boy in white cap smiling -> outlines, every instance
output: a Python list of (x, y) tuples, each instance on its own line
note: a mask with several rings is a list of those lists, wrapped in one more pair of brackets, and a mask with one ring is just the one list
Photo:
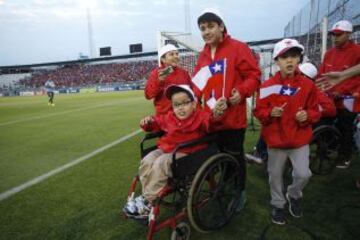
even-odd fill
[[(246, 169), (243, 146), (245, 131), (247, 125), (246, 112), (246, 98), (251, 96), (257, 89), (260, 84), (260, 77), (261, 73), (249, 47), (245, 43), (231, 38), (224, 23), (224, 19), (219, 11), (215, 9), (205, 9), (198, 18), (198, 26), (205, 44), (204, 48), (200, 53), (194, 72), (193, 83), (195, 92), (198, 97), (203, 100), (205, 110), (210, 111), (212, 107), (212, 102), (221, 98), (227, 99), (228, 107), (224, 113), (223, 120), (217, 127), (219, 138), (218, 145), (225, 151), (229, 152), (239, 161), (242, 171), (239, 173), (242, 178), (242, 186), (239, 191), (245, 190)], [(222, 73), (222, 80), (219, 82), (208, 84), (203, 89), (199, 83), (202, 83), (200, 74), (209, 67), (215, 76), (217, 71)]]
[[(342, 134), (342, 138), (339, 151), (336, 168), (346, 169), (350, 164), (353, 150), (353, 136), (354, 132), (353, 123), (357, 114), (349, 111), (343, 106), (343, 97), (359, 97), (360, 87), (360, 76), (354, 76), (336, 85), (329, 90), (329, 93), (333, 96), (337, 110), (337, 118), (336, 125)], [(348, 20), (341, 20), (334, 24), (330, 31), (334, 41), (335, 47), (331, 48), (325, 53), (324, 58), (319, 68), (319, 72), (320, 78), (324, 73), (332, 72), (343, 71), (360, 63), (360, 46), (349, 39), (354, 28)]]
[(170, 100), (165, 97), (164, 93), (165, 89), (170, 85), (175, 84), (183, 84), (190, 85), (191, 80), (188, 72), (178, 66), (179, 62), (179, 54), (178, 50), (173, 44), (168, 44), (159, 49), (158, 55), (160, 62), (160, 66), (153, 70), (150, 75), (146, 83), (144, 92), (147, 100), (153, 100), (155, 108), (156, 114), (166, 114), (171, 108), (171, 104)]
[[(301, 203), (303, 195), (302, 191), (312, 175), (309, 166), (309, 143), (312, 137), (312, 125), (319, 120), (320, 116), (316, 94), (316, 88), (313, 82), (299, 73), (298, 66), (303, 56), (304, 47), (293, 39), (284, 39), (275, 44), (273, 57), (280, 69), (274, 76), (263, 83), (260, 88), (254, 113), (262, 124), (261, 135), (264, 139), (268, 147), (268, 169), (272, 208), (271, 215), (271, 219), (273, 223), (281, 225), (286, 224), (285, 212), (284, 210), (287, 200), (289, 204), (289, 211), (292, 216), (298, 218), (302, 216)], [(293, 183), (287, 187), (286, 199), (283, 192), (283, 174), (286, 164), (288, 157), (293, 167)]]

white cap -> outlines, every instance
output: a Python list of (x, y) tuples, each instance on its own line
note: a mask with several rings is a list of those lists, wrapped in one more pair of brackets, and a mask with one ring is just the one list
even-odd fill
[(340, 20), (342, 21), (339, 21), (335, 23), (330, 31), (330, 32), (334, 33), (347, 32), (353, 32), (353, 27), (351, 23), (349, 21), (345, 20)]
[(316, 67), (312, 64), (308, 62), (306, 63), (304, 63), (299, 66), (299, 69), (301, 72), (302, 73), (308, 77), (312, 79), (315, 79), (316, 75), (317, 77), (318, 72)]
[(304, 50), (303, 44), (302, 46), (297, 40), (293, 39), (288, 39), (286, 38), (276, 43), (274, 48), (273, 55), (273, 59), (277, 58), (280, 55), (286, 52), (287, 51), (292, 48), (299, 48), (301, 51), (302, 54)]
[(158, 53), (158, 57), (160, 58), (167, 53), (171, 51), (178, 51), (178, 47), (177, 49), (174, 45), (170, 44), (168, 44), (164, 46), (159, 49)]
[(176, 90), (180, 89), (184, 90), (189, 93), (191, 100), (195, 100), (196, 99), (194, 93), (190, 87), (189, 85), (181, 84), (179, 85), (171, 85), (166, 88), (165, 95), (168, 99), (171, 99), (171, 97)]
[(221, 13), (218, 9), (212, 8), (207, 8), (205, 9), (201, 12), (201, 13), (199, 17), (205, 14), (206, 13), (211, 13), (217, 16), (221, 19), (225, 26), (224, 19)]

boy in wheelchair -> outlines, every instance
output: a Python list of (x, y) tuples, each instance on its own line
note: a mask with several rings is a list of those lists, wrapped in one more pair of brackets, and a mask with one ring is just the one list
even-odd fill
[[(166, 90), (165, 95), (171, 101), (173, 110), (164, 115), (150, 116), (146, 117), (140, 121), (140, 126), (146, 131), (156, 132), (161, 131), (166, 132), (157, 142), (157, 149), (152, 151), (143, 158), (140, 164), (139, 171), (139, 176), (142, 187), (142, 194), (134, 199), (130, 199), (124, 206), (123, 211), (127, 216), (137, 219), (147, 219), (153, 202), (156, 198), (158, 193), (167, 183), (168, 178), (172, 176), (170, 164), (172, 160), (172, 153), (179, 144), (203, 137), (210, 131), (210, 124), (220, 120), (222, 115), (227, 108), (226, 101), (222, 98), (218, 100), (212, 113), (206, 112), (197, 107), (197, 102), (193, 92), (188, 85), (171, 85)], [(177, 154), (175, 158), (179, 158), (205, 147), (207, 145), (197, 145), (195, 146), (186, 148)]]

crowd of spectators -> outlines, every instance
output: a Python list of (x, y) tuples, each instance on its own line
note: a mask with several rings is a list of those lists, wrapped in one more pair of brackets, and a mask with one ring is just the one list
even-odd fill
[(52, 70), (37, 70), (29, 77), (20, 80), (20, 85), (31, 88), (37, 88), (43, 86), (46, 81), (50, 79), (54, 82), (57, 88), (66, 87), (77, 87), (101, 84), (106, 84), (128, 82), (148, 79), (147, 78), (152, 70), (157, 66), (157, 60), (144, 60), (140, 61), (136, 61), (119, 63), (95, 64), (75, 64), (63, 66)]

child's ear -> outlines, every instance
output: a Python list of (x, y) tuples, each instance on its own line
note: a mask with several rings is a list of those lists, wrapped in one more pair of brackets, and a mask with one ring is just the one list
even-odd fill
[(193, 106), (191, 107), (195, 109), (197, 105), (197, 103), (194, 99), (194, 101), (192, 101), (191, 105)]

